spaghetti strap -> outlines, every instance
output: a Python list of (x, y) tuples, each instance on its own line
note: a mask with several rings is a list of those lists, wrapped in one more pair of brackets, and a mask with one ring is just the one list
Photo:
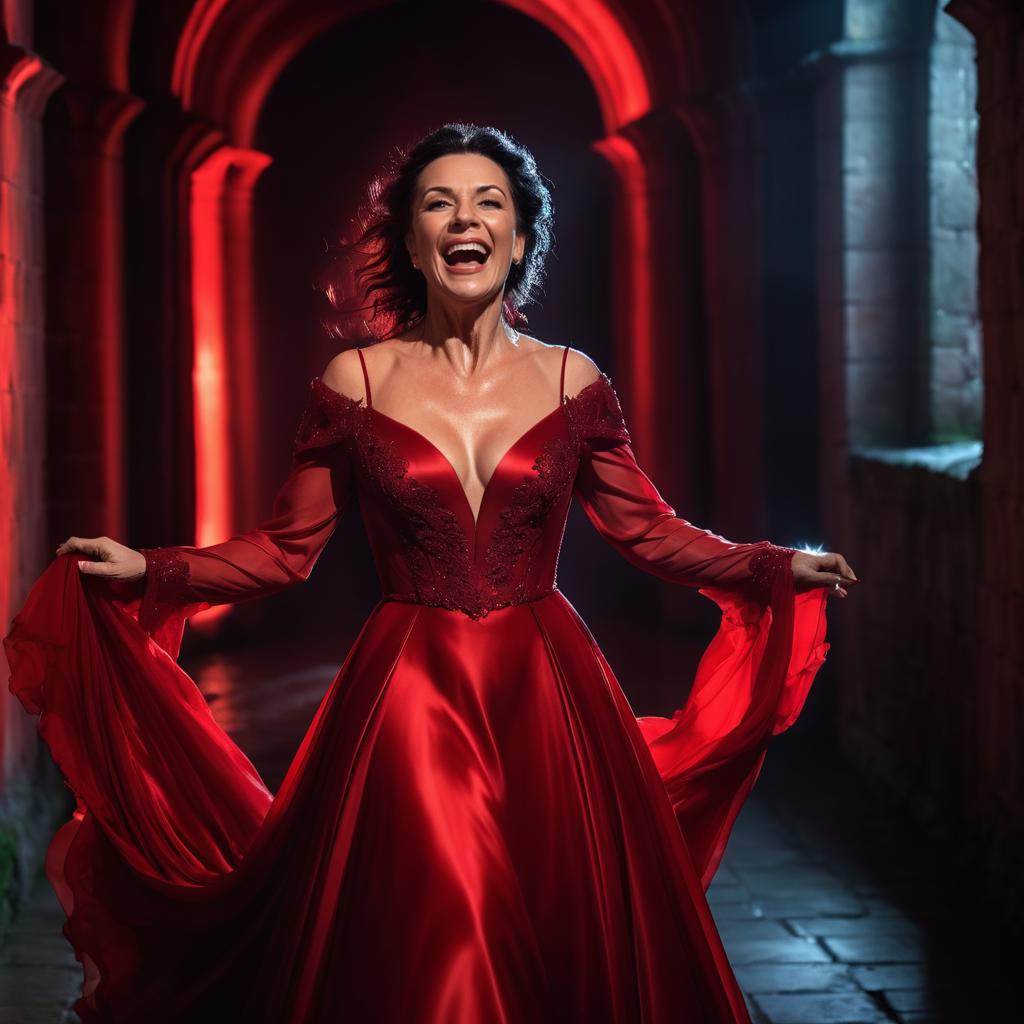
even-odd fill
[(563, 354), (561, 368), (560, 391), (560, 403), (564, 402), (564, 385), (565, 369), (568, 352), (570, 346), (567, 344), (564, 349)]
[(367, 407), (372, 407), (372, 401), (370, 383), (364, 356), (361, 348), (357, 348), (358, 355), (361, 363), (365, 386), (366, 402)]

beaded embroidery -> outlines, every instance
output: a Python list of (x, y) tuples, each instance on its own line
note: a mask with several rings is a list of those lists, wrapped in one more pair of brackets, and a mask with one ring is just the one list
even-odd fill
[(775, 582), (785, 572), (792, 572), (792, 559), (796, 549), (776, 545), (766, 541), (764, 546), (751, 557), (750, 564), (752, 586), (759, 599), (766, 603), (770, 601)]
[(610, 448), (631, 441), (617, 394), (608, 375), (603, 373), (573, 397), (565, 400), (565, 409), (571, 438), (578, 449), (584, 444), (592, 450)]
[(153, 633), (172, 612), (190, 603), (190, 566), (174, 547), (139, 549), (146, 559), (145, 585), (138, 612), (138, 622), (148, 633)]

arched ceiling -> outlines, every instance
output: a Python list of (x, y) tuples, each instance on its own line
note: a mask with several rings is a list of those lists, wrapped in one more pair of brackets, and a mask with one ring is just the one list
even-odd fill
[[(283, 68), (320, 33), (359, 13), (387, 5), (387, 0), (169, 0), (151, 7), (132, 0), (99, 0), (94, 4), (76, 6), (47, 22), (57, 27), (45, 41), (44, 56), (71, 81), (91, 81), (150, 100), (173, 95), (186, 111), (222, 127), (231, 144), (250, 146), (263, 102)], [(750, 69), (749, 21), (743, 0), (722, 0), (714, 4), (678, 4), (668, 0), (496, 0), (537, 20), (563, 41), (588, 73), (601, 106), (607, 132), (612, 133), (656, 107), (671, 107), (689, 98), (704, 98), (738, 83)]]

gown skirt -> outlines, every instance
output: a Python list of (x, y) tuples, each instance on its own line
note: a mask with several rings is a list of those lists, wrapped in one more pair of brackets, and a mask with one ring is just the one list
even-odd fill
[[(749, 1017), (704, 897), (735, 818), (760, 769), (769, 740), (795, 721), (826, 652), (824, 591), (794, 592), (791, 572), (775, 573), (767, 600), (729, 586), (700, 588), (722, 610), (722, 619), (673, 717), (636, 717), (594, 638), (566, 596), (554, 586), (478, 614), (386, 592), (370, 613), (323, 698), (277, 793), (272, 795), (247, 757), (218, 726), (193, 680), (178, 666), (182, 623), (203, 601), (200, 560), (193, 559), (193, 601), (153, 626), (144, 594), (79, 572), (76, 555), (63, 555), (41, 573), (5, 640), (13, 693), (39, 721), (39, 731), (76, 799), (76, 810), (50, 843), (45, 868), (68, 917), (63, 930), (83, 967), (83, 991), (74, 1008), (85, 1022), (205, 1022), (477, 1024), (747, 1022)], [(258, 537), (265, 552), (271, 524)]]

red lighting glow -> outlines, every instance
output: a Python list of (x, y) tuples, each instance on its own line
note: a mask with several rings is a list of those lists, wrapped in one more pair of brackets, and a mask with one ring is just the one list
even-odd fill
[[(238, 327), (250, 337), (234, 338), (235, 318), (230, 315), (232, 304), (225, 276), (232, 214), (240, 209), (229, 193), (236, 184), (248, 195), (257, 176), (271, 162), (267, 155), (225, 146), (214, 151), (192, 172), (190, 208), (194, 358), (192, 375), (196, 484), (196, 545), (203, 546), (221, 542), (233, 534), (236, 523), (231, 421), (234, 407), (232, 377), (235, 362), (251, 363), (252, 322), (245, 318)], [(232, 341), (239, 341), (243, 350), (238, 360), (233, 358)], [(221, 607), (203, 613), (202, 619), (215, 618), (225, 610)], [(247, 222), (249, 218), (248, 204), (241, 204)]]

